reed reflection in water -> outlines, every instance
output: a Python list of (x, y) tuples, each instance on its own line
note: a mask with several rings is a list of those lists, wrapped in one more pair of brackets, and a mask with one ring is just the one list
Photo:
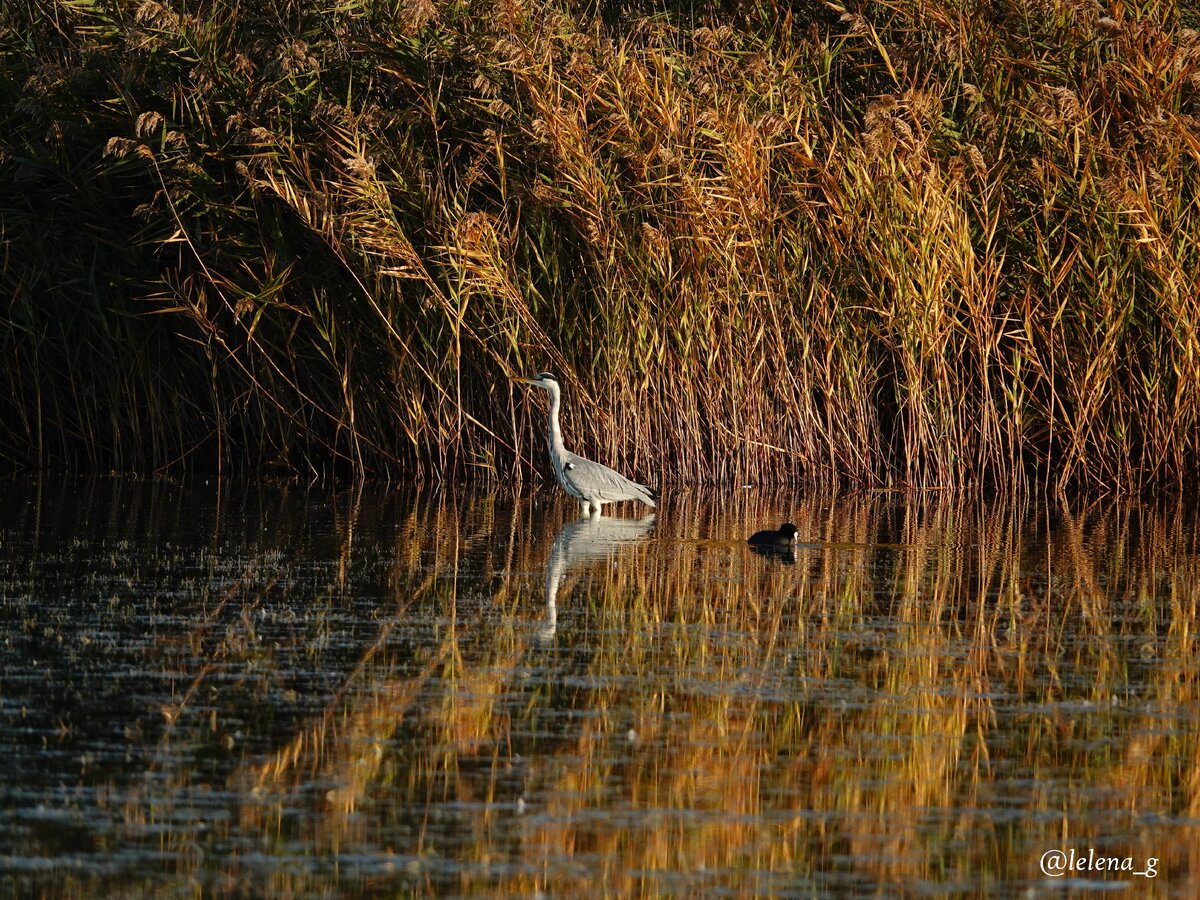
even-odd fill
[[(651, 519), (575, 520), (576, 507), (555, 497), (401, 496), (374, 488), (348, 492), (108, 481), (0, 486), (3, 642), (0, 668), (0, 886), (7, 892), (68, 895), (195, 890), (284, 895), (424, 891), (498, 895), (575, 892), (866, 895), (933, 890), (1002, 897), (1044, 888), (1129, 886), (1139, 896), (1194, 896), (1200, 802), (1196, 630), (1199, 583), (1196, 515), (1178, 506), (1030, 504), (888, 494), (827, 499), (761, 493), (673, 498)], [(1155, 879), (1091, 871), (1050, 879), (1038, 867), (1042, 853), (1054, 849), (1157, 862)], [(801, 528), (793, 565), (751, 554), (744, 536), (786, 518)]]

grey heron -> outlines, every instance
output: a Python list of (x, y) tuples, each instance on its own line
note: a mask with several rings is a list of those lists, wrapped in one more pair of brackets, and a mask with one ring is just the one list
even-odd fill
[(791, 523), (785, 523), (777, 530), (765, 530), (754, 533), (747, 541), (750, 545), (765, 548), (791, 549), (797, 541), (798, 531), (797, 526)]
[(559, 414), (561, 402), (561, 389), (558, 379), (550, 372), (541, 372), (533, 378), (518, 378), (513, 380), (532, 385), (548, 392), (550, 396), (550, 404), (547, 427), (549, 456), (558, 482), (566, 492), (580, 502), (583, 515), (600, 514), (603, 504), (628, 500), (637, 500), (651, 507), (656, 507), (657, 493), (649, 487), (636, 483), (610, 468), (567, 451), (564, 445), (559, 424)]

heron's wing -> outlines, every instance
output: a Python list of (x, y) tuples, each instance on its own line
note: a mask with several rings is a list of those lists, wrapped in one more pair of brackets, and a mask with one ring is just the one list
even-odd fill
[(608, 467), (570, 453), (564, 469), (564, 477), (582, 496), (604, 502), (613, 502), (632, 499), (639, 500), (651, 506), (655, 506), (655, 496), (652, 490), (629, 479)]

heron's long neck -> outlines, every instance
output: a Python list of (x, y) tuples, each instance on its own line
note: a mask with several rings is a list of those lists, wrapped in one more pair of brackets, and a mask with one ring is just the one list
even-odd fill
[(550, 409), (548, 419), (548, 444), (551, 457), (556, 461), (561, 461), (566, 453), (559, 424), (560, 390), (550, 390)]

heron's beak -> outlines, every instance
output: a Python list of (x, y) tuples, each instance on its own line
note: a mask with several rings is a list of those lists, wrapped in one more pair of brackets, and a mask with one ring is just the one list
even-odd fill
[(535, 379), (531, 379), (527, 377), (515, 376), (510, 377), (510, 381), (520, 383), (529, 384), (533, 385), (538, 383)]

